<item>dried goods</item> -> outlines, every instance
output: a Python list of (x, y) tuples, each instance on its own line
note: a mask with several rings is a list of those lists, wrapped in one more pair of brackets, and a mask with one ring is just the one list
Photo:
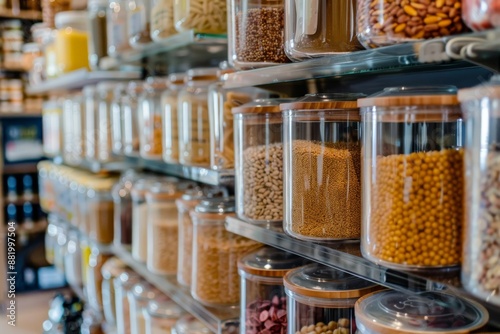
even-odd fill
[(306, 325), (301, 328), (302, 329), (294, 334), (347, 334), (351, 333), (350, 328), (350, 323), (349, 319), (345, 318), (341, 318), (336, 321), (331, 321), (326, 324), (323, 322), (317, 322), (316, 324)]
[(113, 216), (114, 210), (114, 206), (113, 202), (95, 202), (93, 201), (89, 203), (89, 207), (88, 209), (91, 215), (90, 224), (90, 236), (98, 242), (105, 244), (111, 243), (113, 241), (114, 231)]
[[(227, 29), (227, 17), (226, 2), (222, 0), (190, 0), (187, 5), (182, 6), (177, 0), (174, 8), (174, 12), (176, 23), (176, 28), (180, 31), (192, 29), (200, 33), (207, 33), (218, 34), (225, 33)], [(181, 13), (181, 10), (185, 10), (186, 7), (189, 12), (187, 13)]]
[(161, 156), (163, 148), (162, 147), (162, 120), (160, 114), (154, 114), (151, 120), (151, 123), (145, 125), (148, 129), (148, 131), (145, 131), (145, 136), (148, 138), (144, 138), (145, 141), (143, 145), (143, 152), (144, 156), (149, 157), (156, 157)]
[(287, 326), (286, 297), (280, 297), (279, 295), (275, 295), (269, 300), (255, 300), (248, 305), (246, 311), (246, 334), (253, 334), (262, 333), (267, 330), (270, 333), (286, 333)]
[(153, 6), (151, 12), (151, 36), (153, 40), (157, 41), (168, 37), (177, 33), (175, 29), (174, 20), (174, 14), (173, 10), (174, 0), (157, 0), (153, 2)]
[(182, 122), (182, 129), (186, 132), (181, 134), (179, 150), (180, 150), (180, 162), (183, 164), (206, 166), (210, 165), (210, 138), (209, 115), (207, 99), (198, 99), (185, 95), (184, 98), (180, 98), (181, 102), (178, 103), (189, 104), (189, 116), (184, 115)]
[(177, 270), (178, 248), (178, 213), (177, 208), (173, 202), (154, 202), (154, 200), (149, 202), (148, 233), (148, 259), (147, 264), (150, 271), (160, 274), (174, 274)]

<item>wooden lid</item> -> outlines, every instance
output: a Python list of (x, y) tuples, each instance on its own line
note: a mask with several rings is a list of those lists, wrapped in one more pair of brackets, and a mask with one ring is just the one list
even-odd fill
[(422, 87), (394, 87), (386, 88), (382, 91), (366, 98), (362, 98), (358, 100), (358, 107), (379, 107), (402, 106), (427, 106), (454, 105), (458, 105), (458, 99), (456, 93), (456, 87), (452, 86), (424, 86)]
[(289, 103), (293, 101), (293, 99), (284, 99), (258, 99), (254, 101), (250, 102), (238, 107), (232, 108), (232, 114), (264, 114), (281, 113), (280, 104), (285, 103)]
[(358, 110), (357, 100), (367, 96), (363, 94), (334, 93), (322, 93), (320, 94), (308, 94), (290, 103), (285, 103), (281, 104), (280, 108), (282, 111), (289, 110), (330, 110), (332, 111), (337, 110), (341, 111), (347, 109)]

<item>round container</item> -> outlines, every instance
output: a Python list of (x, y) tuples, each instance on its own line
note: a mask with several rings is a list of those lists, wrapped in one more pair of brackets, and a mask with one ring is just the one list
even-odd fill
[(217, 68), (197, 68), (186, 71), (185, 86), (178, 94), (179, 118), (179, 163), (186, 165), (208, 167), (210, 163), (210, 134), (208, 104), (208, 86), (217, 80), (216, 72)]
[(151, 17), (151, 25), (150, 29), (151, 33), (151, 39), (157, 42), (169, 37), (177, 33), (174, 22), (174, 0), (152, 0)]
[(469, 333), (482, 327), (488, 322), (489, 317), (486, 309), (479, 304), (467, 299), (463, 299), (447, 294), (435, 292), (427, 292), (411, 294), (388, 290), (384, 290), (360, 298), (356, 303), (355, 308), (357, 329), (360, 334), (368, 334), (385, 333), (389, 334), (420, 333)]
[(45, 156), (52, 157), (60, 156), (62, 153), (62, 105), (62, 101), (58, 99), (56, 100), (49, 100), (43, 103), (42, 114), (43, 151)]
[(237, 211), (238, 217), (248, 222), (260, 224), (279, 223), (283, 220), (283, 152), (282, 135), (283, 125), (281, 111), (279, 105), (283, 103), (291, 102), (291, 99), (262, 99), (234, 108), (233, 107), (235, 135), (235, 179)]
[(162, 95), (161, 100), (161, 104), (163, 108), (163, 117), (162, 121), (163, 127), (162, 136), (163, 160), (168, 163), (173, 163), (175, 164), (179, 162), (179, 133), (178, 110), (178, 98), (179, 91), (183, 88), (185, 76), (183, 73), (175, 73), (168, 76), (168, 88)]
[(111, 125), (112, 151), (113, 154), (119, 155), (123, 154), (124, 141), (123, 137), (123, 127), (124, 123), (123, 119), (124, 109), (124, 102), (127, 98), (126, 84), (119, 84), (115, 87), (111, 104), (111, 113), (110, 117)]
[(98, 70), (100, 61), (102, 58), (107, 56), (107, 49), (108, 45), (107, 40), (107, 17), (108, 0), (89, 0), (87, 7), (89, 27), (88, 49), (89, 51), (89, 63), (92, 70)]
[(281, 104), (284, 120), (284, 181), (285, 210), (284, 228), (287, 233), (296, 238), (307, 240), (331, 240), (356, 239), (360, 237), (361, 223), (361, 144), (360, 117), (356, 100), (365, 96), (361, 94), (331, 94), (310, 94), (291, 103)]
[(132, 242), (132, 202), (131, 191), (133, 183), (139, 177), (136, 173), (132, 171), (125, 173), (113, 187), (111, 191), (114, 204), (114, 237), (113, 242), (116, 247), (129, 247)]
[(86, 159), (93, 161), (97, 160), (98, 144), (98, 113), (99, 109), (98, 96), (95, 86), (85, 86), (82, 91), (82, 94), (84, 98), (84, 121), (83, 123), (85, 131), (85, 141), (84, 139), (85, 155)]
[(177, 321), (175, 325), (172, 329), (172, 334), (213, 334), (213, 332), (201, 322), (191, 315), (184, 315)]
[(287, 309), (286, 300), (283, 283), (283, 278), (286, 273), (292, 269), (308, 264), (309, 261), (301, 257), (270, 247), (264, 247), (245, 256), (238, 261), (239, 274), (241, 278), (240, 327), (240, 333), (244, 334), (254, 330), (260, 332), (266, 329), (266, 321), (270, 320), (276, 323), (275, 330), (278, 332), (286, 331), (287, 325)]
[(498, 3), (493, 0), (479, 0), (481, 1), (464, 0), (462, 3), (462, 16), (465, 23), (468, 27), (475, 31), (478, 31), (495, 28), (500, 26), (500, 8), (498, 5)]
[(140, 121), (142, 116), (138, 111), (138, 97), (142, 94), (144, 87), (144, 81), (130, 81), (127, 86), (126, 93), (122, 101), (123, 115), (123, 123), (122, 127), (123, 131), (123, 149), (125, 154), (129, 156), (138, 156), (140, 151), (139, 128)]
[(91, 241), (89, 244), (90, 246), (90, 254), (88, 262), (88, 266), (86, 272), (86, 287), (88, 302), (91, 307), (95, 310), (102, 310), (103, 306), (102, 297), (102, 285), (103, 277), (101, 271), (103, 265), (112, 255), (111, 249), (107, 246), (102, 245)]
[(107, 162), (112, 160), (112, 126), (111, 122), (112, 104), (115, 90), (119, 87), (119, 83), (108, 81), (110, 82), (105, 81), (100, 83), (96, 86), (97, 108), (97, 124), (96, 130), (97, 148), (96, 157), (98, 162)]
[(102, 298), (104, 319), (107, 325), (116, 328), (116, 314), (115, 289), (114, 285), (113, 280), (118, 277), (127, 270), (125, 265), (119, 258), (113, 257), (106, 261), (103, 265), (101, 269), (101, 273), (103, 278), (102, 285)]
[(213, 0), (209, 3), (202, 0), (175, 0), (174, 5), (174, 16), (175, 28), (180, 32), (190, 30), (194, 30), (195, 33), (208, 34), (225, 34), (227, 29), (227, 6), (226, 1), (220, 0)]
[(128, 0), (127, 9), (127, 20), (128, 38), (128, 42), (134, 49), (140, 49), (152, 41), (150, 36), (151, 8), (151, 0)]
[(139, 275), (132, 271), (128, 269), (127, 270), (114, 279), (113, 282), (115, 293), (116, 319), (116, 325), (117, 333), (130, 334), (130, 306), (128, 300), (128, 292), (132, 289), (134, 285), (140, 281)]
[(225, 229), (225, 217), (234, 216), (235, 204), (232, 198), (204, 200), (190, 213), (194, 224), (193, 235), (193, 246), (191, 295), (202, 304), (209, 306), (235, 306), (239, 304), (240, 292), (240, 287), (237, 269), (237, 259), (261, 244), (230, 232)]
[(153, 300), (162, 296), (161, 292), (151, 285), (145, 282), (141, 282), (135, 284), (132, 289), (128, 293), (128, 299), (130, 307), (130, 334), (146, 334), (146, 325), (143, 310), (147, 308), (149, 302)]
[(458, 94), (462, 107), (466, 129), (465, 152), (464, 162), (465, 166), (465, 197), (464, 244), (462, 272), (462, 281), (464, 288), (474, 295), (496, 305), (500, 305), (500, 299), (499, 290), (500, 286), (499, 275), (500, 266), (496, 260), (500, 251), (496, 236), (500, 232), (500, 228), (495, 222), (498, 215), (497, 211), (500, 207), (497, 193), (499, 188), (497, 171), (500, 170), (500, 139), (498, 128), (500, 121), (500, 78), (496, 75), (491, 81), (472, 88), (460, 90)]
[(462, 244), (463, 198), (463, 153), (462, 149), (463, 127), (455, 86), (413, 87), (387, 88), (381, 92), (358, 101), (363, 122), (362, 161), (363, 206), (361, 251), (364, 257), (378, 264), (404, 270), (420, 270), (455, 267), (460, 265)]
[(107, 33), (107, 51), (110, 56), (119, 58), (120, 54), (131, 49), (128, 40), (128, 27), (127, 6), (128, 0), (109, 0), (106, 17), (107, 21), (106, 23)]
[(135, 260), (142, 262), (147, 262), (147, 220), (148, 210), (145, 196), (148, 188), (154, 183), (154, 179), (142, 178), (137, 180), (133, 183), (131, 191), (132, 205), (132, 255)]
[(357, 2), (357, 28), (358, 38), (362, 45), (367, 48), (372, 48), (419, 40), (439, 37), (462, 33), (466, 30), (461, 18), (461, 0), (438, 0), (407, 2), (391, 3), (380, 0), (361, 0)]
[(175, 302), (167, 300), (154, 300), (149, 302), (147, 308), (143, 309), (146, 327), (146, 334), (159, 334), (170, 333), (172, 328), (174, 327), (179, 318), (185, 314), (184, 310), (180, 307)]
[(113, 199), (111, 195), (111, 189), (116, 180), (114, 179), (103, 179), (94, 183), (87, 191), (87, 195), (88, 201), (87, 201), (90, 226), (89, 237), (99, 243), (105, 244), (109, 244), (113, 242), (114, 232), (114, 220), (113, 222), (114, 206)]
[(83, 283), (82, 278), (82, 266), (81, 259), (82, 259), (80, 246), (79, 241), (79, 235), (78, 230), (74, 229), (69, 229), (67, 235), (67, 241), (65, 250), (64, 255), (64, 265), (66, 281), (70, 286), (81, 287)]
[(231, 0), (227, 7), (232, 11), (228, 14), (232, 19), (228, 20), (229, 24), (228, 55), (228, 59), (230, 64), (237, 69), (250, 69), (290, 62), (284, 51), (285, 39), (285, 0), (268, 0), (264, 1), (246, 0)]
[(376, 285), (370, 282), (326, 266), (316, 264), (312, 264), (290, 271), (283, 279), (287, 299), (288, 333), (306, 333), (314, 331), (318, 334), (324, 334), (329, 331), (337, 333), (356, 333), (354, 306), (359, 298), (380, 288)]

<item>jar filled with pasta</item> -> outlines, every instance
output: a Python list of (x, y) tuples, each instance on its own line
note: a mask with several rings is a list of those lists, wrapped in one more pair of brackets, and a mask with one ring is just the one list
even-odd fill
[(174, 0), (174, 14), (175, 28), (180, 32), (190, 30), (194, 30), (195, 33), (210, 34), (225, 34), (227, 30), (227, 8), (226, 1), (220, 0), (214, 0), (210, 1), (204, 0)]
[(178, 97), (179, 91), (184, 87), (185, 73), (175, 73), (168, 76), (168, 89), (162, 94), (161, 103), (163, 110), (163, 130), (162, 132), (163, 160), (168, 163), (179, 163), (179, 133), (178, 110)]
[(174, 0), (152, 0), (151, 17), (150, 27), (151, 37), (152, 40), (157, 42), (169, 37), (177, 33), (174, 22)]

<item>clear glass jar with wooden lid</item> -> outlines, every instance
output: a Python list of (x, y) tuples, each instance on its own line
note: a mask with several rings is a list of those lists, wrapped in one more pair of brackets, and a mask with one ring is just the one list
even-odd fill
[(378, 285), (335, 269), (318, 264), (312, 264), (289, 271), (283, 279), (287, 301), (288, 333), (308, 333), (312, 331), (318, 334), (334, 333), (356, 333), (356, 327), (354, 307), (357, 300), (363, 296), (380, 289)]
[(138, 110), (138, 100), (144, 89), (144, 81), (130, 81), (127, 85), (126, 94), (123, 100), (123, 135), (124, 155), (139, 157), (140, 147), (140, 135), (139, 126), (142, 116)]
[(88, 206), (87, 210), (88, 210), (90, 224), (89, 237), (99, 243), (106, 244), (112, 243), (114, 235), (114, 223), (113, 219), (114, 209), (114, 205), (111, 193), (111, 189), (116, 180), (115, 178), (102, 178), (93, 181), (93, 184), (87, 189)]
[(259, 99), (232, 109), (234, 115), (235, 145), (235, 192), (238, 217), (250, 223), (262, 224), (281, 223), (283, 216), (283, 145), (282, 141), (283, 125), (282, 115), (279, 104), (291, 102), (291, 99)]
[(146, 327), (145, 330), (145, 334), (158, 334), (169, 333), (176, 323), (186, 312), (177, 304), (168, 298), (158, 298), (149, 302), (147, 307), (143, 309)]
[(290, 103), (280, 104), (283, 112), (284, 130), (283, 142), (284, 152), (284, 229), (289, 235), (303, 240), (322, 241), (360, 238), (361, 224), (361, 123), (357, 101), (363, 94), (324, 93), (307, 95)]
[(238, 271), (241, 278), (240, 327), (240, 333), (247, 333), (253, 331), (257, 333), (267, 329), (266, 324), (268, 320), (274, 321), (275, 325), (274, 331), (279, 332), (286, 331), (288, 321), (287, 314), (286, 296), (284, 291), (283, 278), (287, 272), (293, 269), (311, 263), (304, 258), (298, 256), (272, 247), (266, 246), (248, 254), (238, 260)]
[(460, 265), (462, 248), (463, 202), (463, 143), (464, 137), (462, 115), (456, 94), (456, 88), (451, 86), (431, 87), (405, 87), (387, 88), (377, 94), (358, 100), (362, 121), (362, 169), (363, 197), (361, 250), (364, 257), (376, 263), (403, 270), (449, 269)]
[(178, 101), (178, 95), (180, 91), (184, 86), (185, 82), (185, 73), (173, 73), (168, 76), (168, 89), (161, 95), (161, 103), (163, 110), (162, 116), (163, 126), (162, 136), (163, 152), (163, 160), (168, 163), (173, 163), (175, 164), (179, 162), (179, 124)]

